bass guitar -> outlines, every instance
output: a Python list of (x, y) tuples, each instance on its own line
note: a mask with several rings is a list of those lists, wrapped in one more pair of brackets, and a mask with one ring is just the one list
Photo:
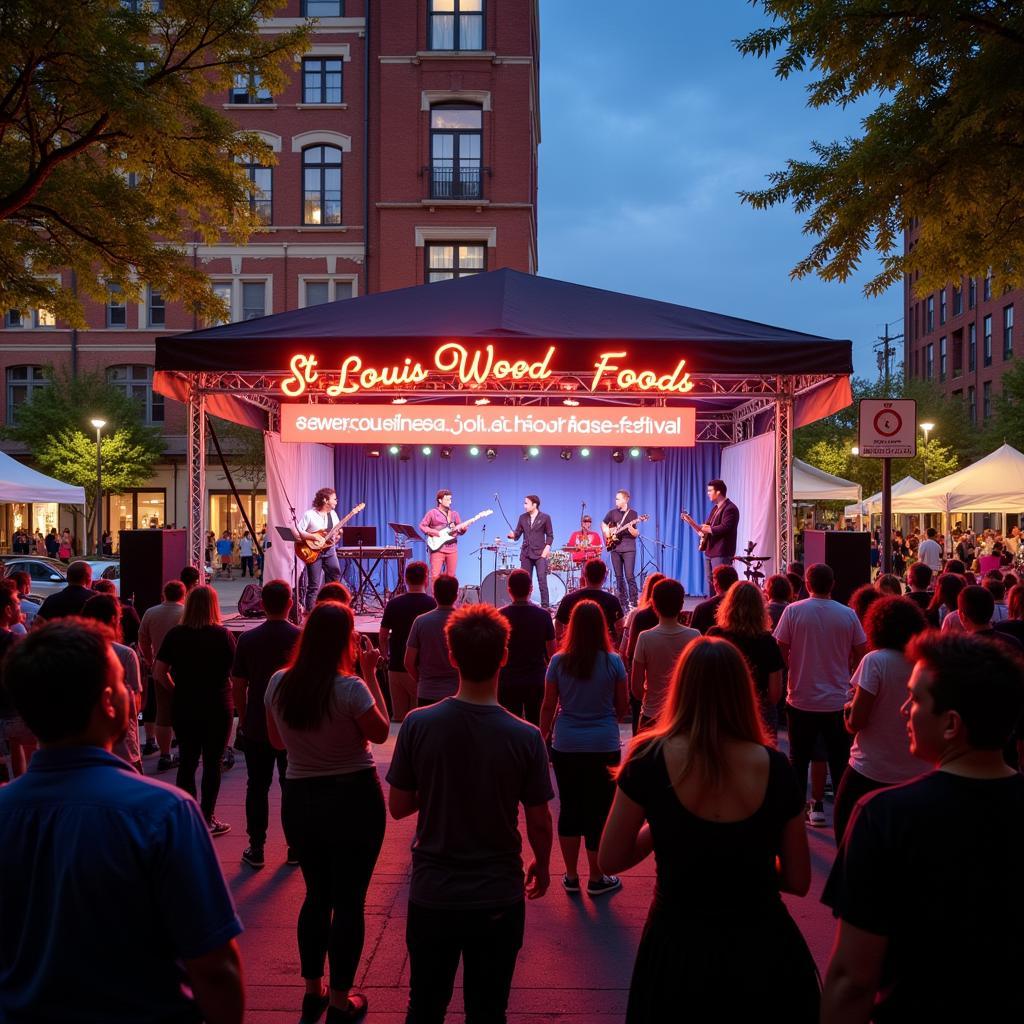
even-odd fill
[(470, 525), (478, 520), (494, 514), (492, 509), (486, 509), (476, 515), (452, 528), (447, 526), (442, 529), (437, 536), (426, 536), (426, 543), (431, 552), (438, 551), (445, 545), (455, 540), (459, 534), (464, 532)]
[(302, 539), (295, 541), (295, 553), (298, 558), (307, 565), (312, 565), (323, 552), (327, 548), (335, 544), (341, 536), (342, 528), (355, 516), (365, 509), (365, 502), (360, 502), (336, 524), (329, 530), (315, 531), (316, 540)]
[(621, 523), (615, 527), (606, 527), (604, 538), (606, 550), (612, 551), (618, 546), (621, 541), (621, 534), (625, 532), (629, 527), (646, 521), (650, 518), (648, 514), (640, 514), (633, 520)]
[(688, 524), (700, 536), (699, 549), (702, 552), (706, 550), (709, 542), (709, 535), (702, 533), (699, 525), (690, 515), (686, 510), (682, 510), (680, 514), (681, 520)]

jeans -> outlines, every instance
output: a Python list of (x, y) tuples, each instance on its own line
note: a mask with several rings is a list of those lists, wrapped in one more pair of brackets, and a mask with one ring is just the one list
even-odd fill
[(385, 829), (385, 803), (375, 767), (353, 773), (288, 780), (283, 797), (283, 822), (299, 861), (307, 891), (298, 919), (298, 941), (302, 978), (312, 981), (323, 976), (325, 955), (329, 963), (329, 984), (331, 989), (348, 990), (353, 985), (365, 938), (364, 908), (367, 889), (382, 846)]
[(186, 716), (176, 714), (174, 720), (174, 730), (179, 742), (179, 762), (176, 779), (176, 786), (196, 798), (196, 778), (200, 757), (203, 763), (203, 773), (200, 790), (200, 807), (207, 821), (213, 818), (221, 782), (221, 765), (232, 721), (232, 711), (226, 707), (201, 708)]
[(826, 756), (834, 790), (837, 794), (849, 759), (852, 737), (846, 730), (842, 711), (826, 712), (802, 711), (787, 703), (786, 708), (789, 730), (790, 760), (797, 777), (798, 785), (805, 789), (809, 764), (814, 758), (813, 753), (816, 740), (820, 736), (825, 744)]
[(522, 945), (525, 920), (525, 900), (496, 909), (428, 908), (409, 901), (406, 937), (410, 958), (410, 995), (406, 1024), (440, 1024), (444, 1021), (460, 959), (463, 964), (463, 989), (466, 1024), (505, 1024), (507, 1006), (518, 953)]
[(340, 580), (341, 572), (335, 548), (332, 546), (312, 563), (306, 567), (307, 583), (305, 598), (305, 611), (311, 611), (315, 604), (317, 595), (326, 578), (327, 583)]
[(715, 591), (713, 581), (713, 573), (715, 568), (722, 565), (732, 565), (733, 558), (710, 557), (706, 555), (704, 559), (705, 565), (705, 572), (707, 591), (708, 596), (711, 597), (715, 595)]
[(240, 556), (241, 568), (241, 573), (242, 577), (246, 577), (247, 571), (250, 577), (254, 577), (254, 556)]
[(536, 568), (536, 572), (542, 608), (548, 608), (550, 603), (547, 578), (548, 570), (548, 558), (533, 558), (522, 552), (521, 557), (521, 568), (531, 575)]
[(513, 714), (539, 727), (541, 706), (543, 701), (544, 685), (542, 677), (538, 685), (533, 685), (518, 683), (507, 684), (499, 681), (498, 698), (500, 705)]
[(627, 602), (635, 607), (637, 603), (637, 586), (635, 576), (635, 570), (636, 550), (621, 551), (618, 547), (611, 551), (611, 559), (615, 579), (617, 596), (625, 609)]
[(843, 776), (841, 784), (836, 788), (833, 821), (837, 847), (841, 843), (856, 803), (862, 796), (883, 788), (888, 788), (890, 784), (876, 781), (865, 776), (849, 765)]
[(244, 751), (247, 775), (245, 806), (246, 820), (246, 830), (252, 845), (261, 847), (265, 844), (269, 819), (269, 791), (272, 784), (275, 765), (278, 771), (279, 786), (284, 789), (287, 765), (286, 751), (274, 749), (268, 741), (253, 739), (246, 735)]

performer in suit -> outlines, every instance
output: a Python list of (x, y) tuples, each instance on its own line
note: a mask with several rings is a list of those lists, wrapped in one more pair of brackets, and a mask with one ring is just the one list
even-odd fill
[(524, 500), (524, 512), (519, 518), (515, 530), (508, 533), (508, 539), (513, 540), (523, 538), (521, 553), (521, 567), (532, 575), (535, 568), (542, 608), (549, 609), (549, 595), (547, 579), (548, 559), (554, 538), (551, 517), (540, 511), (540, 498), (535, 495), (527, 495)]
[(617, 595), (623, 608), (627, 608), (627, 592), (628, 594), (628, 606), (636, 607), (638, 600), (638, 593), (635, 575), (636, 539), (639, 534), (636, 511), (630, 508), (630, 491), (618, 490), (615, 496), (615, 507), (606, 514), (602, 523), (604, 535), (608, 540), (612, 535), (612, 529), (624, 524), (629, 524), (625, 530), (618, 535), (618, 543), (611, 552), (611, 560), (616, 582)]
[[(446, 488), (437, 491), (435, 508), (427, 512), (420, 524), (420, 529), (426, 536), (438, 536), (443, 528), (450, 528), (453, 535), (461, 532), (455, 528), (462, 522), (459, 513), (452, 508), (452, 492)], [(430, 577), (433, 579), (442, 574), (457, 576), (457, 539), (453, 539), (438, 550), (429, 552)]]
[(714, 507), (699, 531), (708, 539), (704, 554), (705, 558), (706, 579), (709, 596), (714, 594), (712, 573), (717, 566), (732, 563), (735, 557), (737, 532), (740, 512), (737, 506), (727, 498), (727, 486), (721, 479), (713, 479), (707, 485), (707, 494)]
[[(322, 488), (315, 493), (311, 509), (307, 510), (297, 524), (298, 532), (304, 540), (319, 541), (319, 531), (329, 531), (338, 523), (339, 518), (336, 513), (337, 497), (336, 492), (330, 488)], [(317, 595), (325, 580), (329, 582), (340, 580), (341, 572), (334, 544), (324, 549), (313, 563), (306, 566), (305, 611), (310, 611), (314, 607)]]

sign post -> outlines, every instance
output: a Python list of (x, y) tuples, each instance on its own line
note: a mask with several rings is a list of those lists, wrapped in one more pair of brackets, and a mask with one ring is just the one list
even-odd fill
[(891, 573), (892, 565), (891, 482), (891, 459), (896, 458), (913, 458), (916, 454), (917, 425), (916, 420), (916, 401), (908, 399), (862, 399), (859, 408), (859, 454), (863, 457), (882, 459), (882, 553), (881, 564), (883, 573)]

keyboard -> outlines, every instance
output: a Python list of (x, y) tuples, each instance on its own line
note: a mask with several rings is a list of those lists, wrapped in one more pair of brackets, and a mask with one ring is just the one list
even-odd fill
[(359, 559), (361, 556), (363, 560), (376, 559), (406, 559), (410, 557), (410, 549), (406, 547), (383, 546), (344, 547), (338, 546), (336, 551), (338, 558)]

